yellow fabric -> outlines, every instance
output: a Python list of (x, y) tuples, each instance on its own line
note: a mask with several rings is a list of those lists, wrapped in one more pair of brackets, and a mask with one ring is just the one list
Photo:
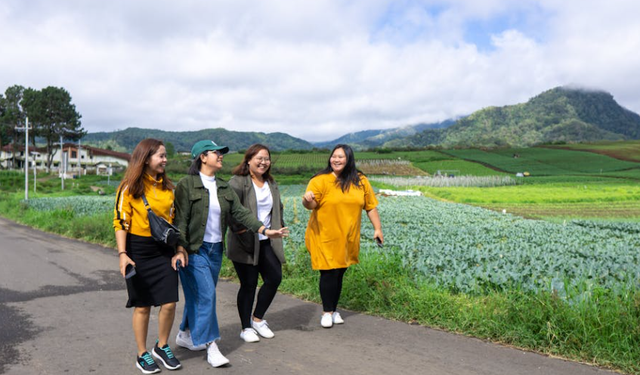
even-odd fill
[(324, 270), (348, 267), (359, 262), (360, 233), (362, 210), (369, 211), (375, 208), (378, 202), (374, 192), (366, 177), (361, 176), (361, 185), (358, 189), (352, 185), (349, 191), (343, 193), (340, 187), (336, 185), (336, 177), (330, 173), (314, 177), (309, 183), (306, 190), (314, 193), (318, 205), (311, 213), (305, 235), (305, 243), (311, 257), (312, 269), (317, 270)]
[[(129, 186), (121, 186), (117, 191), (113, 225), (115, 230), (125, 230), (132, 234), (140, 236), (151, 237), (147, 211), (141, 197), (135, 200), (128, 190)], [(154, 213), (166, 219), (167, 221), (172, 222), (175, 215), (174, 208), (174, 194), (172, 190), (162, 190), (162, 179), (158, 180), (154, 180), (151, 176), (144, 174), (145, 196)]]

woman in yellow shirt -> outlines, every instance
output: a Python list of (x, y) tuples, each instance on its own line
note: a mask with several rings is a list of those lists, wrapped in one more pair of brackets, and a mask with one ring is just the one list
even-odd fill
[[(136, 366), (145, 374), (158, 373), (160, 369), (152, 357), (158, 359), (169, 370), (177, 369), (182, 366), (170, 349), (168, 341), (175, 314), (175, 309), (178, 298), (178, 278), (176, 270), (176, 262), (180, 260), (185, 267), (188, 260), (183, 252), (176, 252), (176, 248), (155, 241), (151, 235), (147, 210), (142, 198), (143, 193), (154, 213), (170, 222), (174, 216), (174, 202), (173, 185), (164, 172), (167, 161), (165, 147), (161, 141), (154, 139), (145, 139), (138, 144), (133, 152), (129, 166), (118, 189), (113, 223), (119, 258), (120, 273), (124, 276), (129, 265), (135, 267), (136, 275), (126, 279), (128, 295), (127, 307), (134, 307), (132, 324), (138, 351)], [(158, 317), (158, 339), (150, 354), (146, 348), (146, 343), (151, 306), (160, 306)]]
[(320, 271), (319, 288), (323, 306), (321, 325), (326, 328), (345, 322), (336, 310), (342, 287), (343, 276), (350, 265), (359, 263), (361, 214), (364, 209), (374, 228), (374, 239), (381, 245), (384, 241), (379, 214), (376, 207), (378, 203), (373, 190), (367, 178), (356, 167), (353, 150), (347, 144), (338, 144), (333, 149), (326, 168), (316, 174), (309, 183), (302, 200), (303, 206), (312, 211), (305, 234), (305, 243), (311, 257), (312, 269)]

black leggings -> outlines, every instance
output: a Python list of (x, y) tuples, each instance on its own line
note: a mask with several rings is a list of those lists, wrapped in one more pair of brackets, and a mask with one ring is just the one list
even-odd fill
[(258, 275), (262, 276), (263, 284), (258, 293), (258, 298), (253, 315), (261, 320), (275, 297), (275, 296), (282, 279), (282, 272), (281, 265), (272, 248), (269, 240), (262, 240), (260, 243), (260, 251), (258, 265), (253, 265), (236, 262), (233, 263), (241, 284), (237, 297), (237, 307), (243, 329), (251, 327), (251, 312), (253, 305), (258, 282)]
[(341, 269), (320, 270), (320, 277), (319, 286), (324, 312), (332, 312), (336, 311), (342, 288), (343, 278), (347, 268), (339, 268)]

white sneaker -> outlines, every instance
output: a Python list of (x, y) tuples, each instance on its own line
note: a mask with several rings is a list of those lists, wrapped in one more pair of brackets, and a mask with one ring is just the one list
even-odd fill
[(207, 352), (207, 360), (210, 365), (214, 367), (220, 367), (229, 363), (230, 362), (227, 358), (222, 355), (217, 346), (216, 342), (212, 342), (208, 345)]
[(261, 320), (263, 321), (257, 322), (252, 320), (252, 325), (253, 329), (263, 337), (266, 338), (272, 338), (275, 336), (273, 332), (270, 329), (266, 320)]
[(194, 345), (189, 331), (179, 331), (176, 337), (176, 345), (183, 347), (192, 351), (201, 351), (207, 349), (206, 344), (202, 344), (197, 346)]
[(247, 328), (242, 331), (241, 330), (240, 338), (244, 340), (244, 341), (248, 343), (258, 342), (261, 340), (260, 339), (256, 331), (252, 328)]
[(321, 320), (321, 326), (325, 328), (331, 328), (333, 324), (333, 320), (332, 318), (333, 314), (331, 313), (323, 313)]
[(335, 324), (343, 324), (344, 322), (344, 321), (339, 312), (333, 312), (332, 317), (332, 322)]

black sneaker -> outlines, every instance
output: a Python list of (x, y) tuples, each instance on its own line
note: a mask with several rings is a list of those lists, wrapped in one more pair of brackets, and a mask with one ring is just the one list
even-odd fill
[(161, 371), (160, 369), (151, 356), (148, 352), (144, 352), (142, 356), (137, 357), (136, 366), (145, 374), (152, 374), (157, 373)]
[(174, 355), (171, 350), (168, 344), (161, 348), (158, 347), (158, 341), (152, 351), (154, 357), (160, 360), (164, 367), (170, 370), (175, 370), (181, 367), (181, 363), (179, 361)]

